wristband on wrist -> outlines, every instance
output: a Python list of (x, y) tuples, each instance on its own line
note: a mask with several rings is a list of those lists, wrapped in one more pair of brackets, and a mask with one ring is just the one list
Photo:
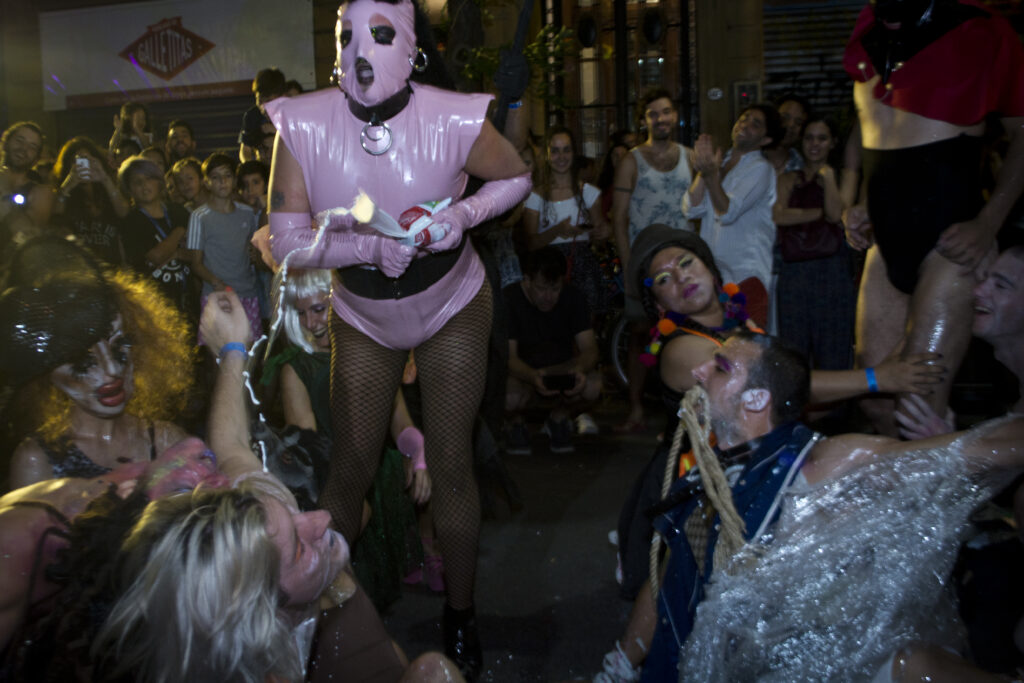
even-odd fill
[(218, 355), (218, 359), (223, 359), (229, 352), (236, 351), (246, 355), (248, 353), (245, 345), (240, 342), (228, 342), (223, 345), (220, 350)]
[(869, 367), (865, 369), (865, 373), (868, 386), (869, 393), (879, 393), (879, 387), (874, 368)]
[(522, 107), (523, 103), (521, 99), (513, 102), (509, 103), (508, 108), (511, 109), (517, 109), (521, 107)]

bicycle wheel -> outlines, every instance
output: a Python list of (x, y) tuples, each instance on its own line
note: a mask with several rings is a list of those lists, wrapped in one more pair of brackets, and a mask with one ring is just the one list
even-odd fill
[(625, 316), (622, 311), (618, 311), (609, 340), (608, 349), (609, 361), (614, 369), (615, 377), (623, 388), (628, 388), (628, 377), (627, 373), (630, 339), (630, 323)]

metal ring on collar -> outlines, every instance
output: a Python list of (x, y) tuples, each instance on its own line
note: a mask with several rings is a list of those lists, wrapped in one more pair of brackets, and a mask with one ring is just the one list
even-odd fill
[[(392, 131), (386, 122), (381, 122), (379, 125), (375, 126), (368, 122), (363, 127), (360, 134), (360, 140), (362, 148), (368, 153), (374, 156), (378, 156), (387, 152), (392, 145), (393, 139)], [(382, 150), (374, 150), (369, 147), (367, 142), (378, 143), (386, 139), (386, 143)], [(372, 136), (367, 132), (372, 128), (378, 128), (382, 129), (382, 134), (377, 137)]]

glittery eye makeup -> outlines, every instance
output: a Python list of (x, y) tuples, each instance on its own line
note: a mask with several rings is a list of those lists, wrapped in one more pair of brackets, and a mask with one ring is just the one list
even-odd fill
[(714, 356), (716, 370), (723, 372), (728, 373), (732, 371), (733, 367), (727, 358), (721, 355), (716, 353)]
[(396, 33), (395, 29), (393, 27), (384, 25), (380, 25), (370, 28), (371, 34), (375, 42), (382, 45), (390, 45), (393, 43)]

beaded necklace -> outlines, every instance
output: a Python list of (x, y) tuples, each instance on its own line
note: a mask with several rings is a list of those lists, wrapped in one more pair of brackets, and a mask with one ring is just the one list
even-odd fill
[(666, 311), (651, 331), (651, 340), (638, 359), (648, 367), (653, 367), (663, 346), (662, 340), (682, 328), (717, 342), (727, 332), (745, 323), (749, 318), (746, 309), (746, 297), (735, 283), (726, 283), (719, 292), (718, 299), (724, 309), (724, 321), (721, 326), (709, 327), (690, 319), (688, 315), (682, 314), (672, 311)]

